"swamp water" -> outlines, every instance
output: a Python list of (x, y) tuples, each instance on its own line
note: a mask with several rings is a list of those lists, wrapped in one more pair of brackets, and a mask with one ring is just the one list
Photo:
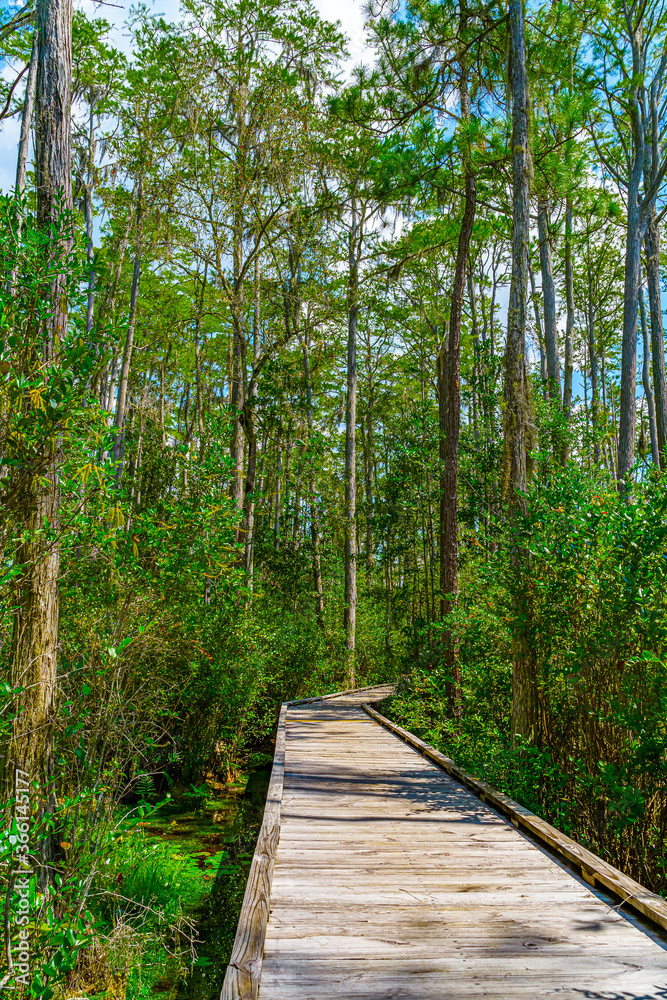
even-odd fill
[(137, 1000), (218, 1000), (231, 951), (253, 853), (262, 818), (271, 770), (270, 762), (252, 769), (232, 786), (215, 785), (214, 798), (202, 799), (193, 808), (193, 797), (177, 798), (161, 808), (148, 822), (141, 824), (148, 852), (155, 843), (161, 852), (168, 845), (173, 858), (187, 867), (190, 889), (187, 898), (186, 915), (196, 925), (196, 960), (184, 974), (167, 958), (158, 958), (155, 964), (130, 977), (127, 997)]

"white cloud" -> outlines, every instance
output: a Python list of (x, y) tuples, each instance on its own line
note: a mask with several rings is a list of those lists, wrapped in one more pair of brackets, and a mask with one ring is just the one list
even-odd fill
[(340, 21), (343, 29), (349, 40), (348, 48), (350, 53), (351, 62), (356, 65), (362, 62), (369, 62), (371, 57), (371, 51), (366, 43), (366, 31), (364, 25), (364, 17), (362, 3), (357, 0), (313, 0), (323, 19), (330, 21)]

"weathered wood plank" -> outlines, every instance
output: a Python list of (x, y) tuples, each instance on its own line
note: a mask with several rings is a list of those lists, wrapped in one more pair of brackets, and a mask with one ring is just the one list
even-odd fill
[(635, 924), (612, 909), (588, 887), (516, 829), (508, 813), (482, 798), (418, 747), (400, 740), (362, 712), (354, 696), (289, 708), (283, 805), (259, 1000), (460, 1000), (480, 997), (530, 1000), (557, 995), (559, 999), (667, 1000), (667, 951)]
[(363, 709), (371, 717), (412, 746), (476, 794), (482, 802), (488, 803), (509, 817), (517, 827), (525, 829), (555, 852), (579, 867), (586, 881), (594, 885), (596, 881), (617, 896), (624, 903), (667, 930), (667, 900), (650, 891), (591, 852), (524, 807), (490, 785), (457, 767), (453, 761), (420, 739), (384, 717), (368, 704), (363, 704)]
[(283, 704), (288, 707), (297, 706), (354, 696), (366, 693), (372, 693), (374, 697), (378, 701), (390, 696), (394, 690), (394, 685), (374, 685), (370, 686), (344, 691), (285, 702)]
[[(437, 972), (450, 982), (451, 978), (463, 978), (464, 966), (469, 956), (460, 948), (452, 948), (447, 956), (442, 957), (427, 949), (421, 954), (415, 954), (407, 947), (400, 949), (386, 939), (377, 944), (385, 946), (382, 951), (371, 949), (369, 940), (360, 943), (366, 947), (353, 954), (347, 942), (344, 958), (339, 945), (322, 953), (313, 950), (313, 939), (309, 937), (307, 953), (294, 939), (287, 950), (283, 947), (279, 953), (273, 952), (271, 967), (267, 965), (266, 976), (282, 971), (293, 973), (293, 963), (297, 961), (305, 978), (312, 976), (315, 968), (326, 969), (331, 973), (346, 965), (365, 974), (380, 971), (386, 975), (392, 972), (409, 976)], [(645, 951), (632, 953), (625, 957), (611, 951), (603, 955), (593, 949), (582, 949), (576, 955), (570, 947), (565, 954), (562, 949), (556, 954), (550, 949), (542, 953), (535, 949), (523, 948), (523, 954), (516, 948), (502, 952), (480, 949), (474, 960), (474, 974), (481, 980), (498, 978), (499, 964), (502, 968), (502, 977), (521, 975), (532, 978), (533, 982), (543, 980), (546, 974), (555, 974), (559, 983), (587, 978), (600, 973), (611, 979), (637, 971), (637, 954), (641, 959), (647, 973), (664, 977), (667, 961), (647, 963)]]
[[(266, 976), (265, 993), (274, 1000), (330, 1000), (334, 997), (343, 997), (347, 1000), (396, 1000), (413, 997), (425, 1000), (536, 1000), (551, 997), (563, 1000), (665, 1000), (665, 991), (658, 986), (654, 986), (639, 974), (607, 977), (569, 977), (564, 973), (562, 984), (555, 990), (545, 991), (540, 977), (500, 974), (492, 980), (477, 980), (471, 975), (455, 977), (436, 971), (411, 976), (373, 970), (364, 975), (357, 969), (345, 965), (335, 968), (335, 963), (295, 982), (290, 973)], [(597, 985), (591, 990), (588, 985), (593, 979)]]
[(285, 771), (285, 754), (288, 707), (351, 696), (359, 702), (364, 693), (378, 697), (387, 696), (393, 688), (385, 685), (334, 694), (298, 702), (283, 703), (278, 722), (274, 760), (263, 818), (251, 866), (232, 952), (221, 992), (221, 1000), (257, 1000), (261, 975), (262, 961), (269, 911), (272, 880), (276, 853), (280, 837), (281, 812)]

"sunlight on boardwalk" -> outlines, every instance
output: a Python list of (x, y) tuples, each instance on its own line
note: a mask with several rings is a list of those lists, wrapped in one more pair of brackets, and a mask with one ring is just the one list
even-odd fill
[(283, 806), (261, 980), (260, 1000), (323, 1000), (329, 998), (444, 1000), (558, 997), (562, 1000), (656, 1000), (667, 997), (667, 951), (515, 830), (510, 823), (365, 715), (358, 703), (375, 697), (372, 691), (343, 698), (291, 707), (288, 711)]

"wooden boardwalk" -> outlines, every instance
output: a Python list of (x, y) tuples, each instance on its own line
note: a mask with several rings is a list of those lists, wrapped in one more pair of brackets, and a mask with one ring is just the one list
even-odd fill
[[(360, 705), (383, 693), (369, 691), (288, 707), (284, 712), (284, 779), (267, 926), (261, 928), (261, 908), (252, 910), (259, 883), (249, 884), (231, 968), (225, 981), (222, 999), (259, 996), (259, 1000), (399, 1000), (452, 1000), (556, 997), (560, 1000), (665, 1000), (667, 996), (667, 952), (658, 934), (649, 932), (520, 832), (508, 820), (371, 718)], [(250, 975), (238, 977), (245, 954)], [(280, 746), (275, 763), (280, 772)]]

